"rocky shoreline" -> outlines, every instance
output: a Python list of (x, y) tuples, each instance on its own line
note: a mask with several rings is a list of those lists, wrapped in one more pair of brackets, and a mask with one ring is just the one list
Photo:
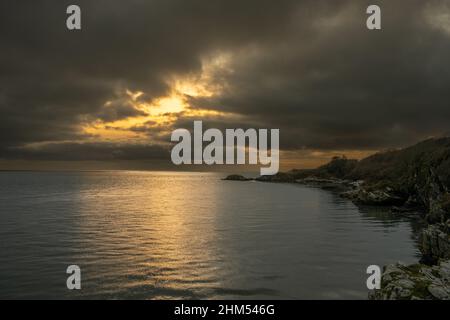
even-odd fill
[(262, 182), (285, 183), (297, 183), (329, 190), (336, 192), (342, 197), (349, 199), (357, 205), (380, 206), (390, 208), (391, 213), (423, 221), (425, 227), (420, 231), (419, 248), (423, 256), (417, 264), (406, 266), (399, 263), (385, 266), (381, 281), (381, 289), (370, 293), (369, 299), (450, 299), (450, 137), (440, 139), (431, 139), (405, 149), (380, 153), (359, 161), (343, 158), (335, 158), (329, 163), (316, 169), (296, 170), (271, 176), (263, 176), (253, 179), (238, 175), (229, 176), (223, 180), (242, 181), (256, 180)]
[(392, 264), (385, 267), (382, 275), (381, 290), (375, 290), (369, 294), (369, 299), (374, 300), (450, 300), (450, 289), (449, 285), (450, 277), (450, 260), (443, 260), (437, 265), (433, 266), (429, 266), (422, 264), (418, 264), (407, 266), (400, 263)]

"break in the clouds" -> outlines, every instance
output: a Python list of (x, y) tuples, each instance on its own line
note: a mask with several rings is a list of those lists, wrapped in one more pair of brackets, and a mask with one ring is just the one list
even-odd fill
[[(427, 137), (449, 133), (450, 102), (450, 5), (448, 1), (397, 0), (376, 2), (382, 9), (382, 30), (372, 31), (366, 29), (366, 9), (370, 1), (207, 0), (53, 1), (48, 0), (30, 1), (3, 0), (0, 7), (0, 159), (70, 160), (143, 159), (166, 158), (171, 129), (191, 126), (193, 120), (203, 120), (206, 126), (222, 128), (251, 127), (280, 128), (281, 148), (286, 152), (314, 154), (342, 150), (353, 152), (402, 146)], [(82, 10), (82, 31), (71, 32), (65, 27), (66, 9), (69, 4), (78, 4)]]

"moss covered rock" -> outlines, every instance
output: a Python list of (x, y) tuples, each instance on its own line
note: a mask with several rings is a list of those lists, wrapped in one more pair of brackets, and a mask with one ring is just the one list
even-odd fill
[(386, 266), (384, 270), (381, 281), (381, 289), (373, 291), (369, 294), (369, 298), (375, 300), (413, 300), (417, 299), (424, 300), (450, 300), (450, 260), (442, 260), (437, 266), (430, 266), (418, 264), (407, 266), (400, 263)]

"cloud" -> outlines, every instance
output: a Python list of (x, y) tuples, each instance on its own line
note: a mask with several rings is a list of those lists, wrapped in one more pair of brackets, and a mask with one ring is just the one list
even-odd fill
[(129, 144), (122, 144), (103, 142), (90, 142), (80, 143), (66, 142), (64, 143), (47, 143), (37, 146), (16, 147), (10, 149), (5, 159), (10, 160), (24, 159), (31, 160), (49, 160), (47, 159), (62, 161), (100, 161), (123, 160), (170, 160), (170, 150), (166, 147), (155, 145)]
[[(425, 5), (420, 1), (383, 3), (383, 30), (379, 33), (362, 28), (364, 4), (347, 3), (334, 10), (324, 7), (322, 11), (317, 9), (310, 20), (306, 19), (293, 26), (291, 31), (276, 43), (270, 42), (252, 46), (235, 57), (232, 68), (236, 71), (225, 80), (231, 85), (227, 93), (219, 97), (197, 99), (193, 104), (202, 108), (215, 107), (221, 110), (252, 115), (254, 120), (260, 119), (263, 124), (282, 128), (282, 145), (286, 148), (381, 148), (409, 144), (428, 136), (448, 132), (448, 120), (450, 113), (447, 103), (450, 93), (446, 84), (450, 79), (450, 69), (445, 67), (445, 61), (450, 52), (450, 42), (447, 36), (430, 27), (424, 16)], [(404, 6), (408, 6), (409, 15), (404, 13)]]
[[(280, 128), (281, 147), (286, 150), (363, 150), (402, 146), (430, 136), (449, 132), (450, 71), (447, 60), (450, 55), (450, 39), (445, 18), (449, 7), (436, 0), (424, 2), (420, 0), (378, 1), (382, 11), (382, 31), (370, 31), (365, 28), (366, 8), (371, 1), (253, 0), (239, 1), (213, 0), (147, 0), (20, 1), (4, 0), (0, 7), (0, 158), (51, 159), (81, 159), (149, 158), (152, 152), (159, 157), (168, 137), (168, 127), (191, 127), (194, 110), (215, 110), (218, 114), (202, 117), (206, 126), (222, 128), (231, 127), (257, 127)], [(165, 126), (155, 125), (149, 117), (147, 124), (130, 126), (130, 131), (148, 133), (149, 144), (162, 146), (142, 149), (132, 142), (117, 149), (117, 143), (92, 142), (93, 137), (81, 130), (90, 121), (108, 122), (146, 116), (146, 112), (117, 93), (127, 90), (143, 93), (137, 100), (150, 103), (171, 94), (172, 90), (169, 79), (202, 74), (206, 57), (222, 54), (229, 56), (227, 68), (208, 75), (209, 84), (221, 87), (220, 92), (207, 96), (185, 96), (190, 111), (173, 114), (173, 122)], [(66, 6), (75, 3), (82, 8), (82, 31), (70, 32), (65, 28)]]
[(143, 111), (138, 109), (130, 100), (122, 99), (124, 98), (113, 101), (109, 101), (101, 108), (97, 114), (95, 114), (93, 118), (104, 122), (112, 122), (125, 119), (132, 117), (146, 116), (148, 114)]

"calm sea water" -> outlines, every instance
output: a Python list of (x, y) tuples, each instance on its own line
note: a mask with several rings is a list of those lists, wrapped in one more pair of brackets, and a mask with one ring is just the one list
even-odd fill
[[(331, 192), (297, 185), (222, 181), (223, 174), (197, 173), (123, 172), (79, 172), (57, 173), (31, 172), (0, 172), (0, 298), (28, 298), (185, 299), (365, 299), (367, 295), (365, 269), (372, 264), (382, 265), (398, 261), (409, 263), (417, 261), (418, 252), (411, 223), (391, 216), (378, 209), (362, 210)], [(70, 292), (66, 287), (66, 267), (73, 264), (80, 265), (82, 274), (82, 290)]]

